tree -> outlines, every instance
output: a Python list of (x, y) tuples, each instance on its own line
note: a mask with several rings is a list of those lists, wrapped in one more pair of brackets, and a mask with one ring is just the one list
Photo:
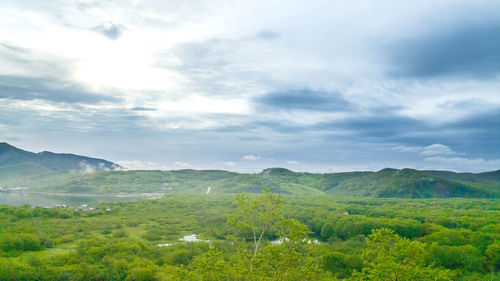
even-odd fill
[(492, 244), (488, 246), (485, 252), (485, 258), (486, 265), (493, 275), (496, 272), (500, 271), (500, 242), (498, 242)]
[(450, 281), (455, 280), (451, 271), (427, 266), (426, 263), (428, 253), (425, 248), (425, 244), (417, 241), (410, 241), (409, 239), (403, 238), (394, 233), (391, 229), (381, 228), (382, 229), (373, 230), (371, 235), (367, 238), (368, 248), (363, 251), (362, 257), (365, 265), (361, 272), (354, 272), (350, 280), (370, 280), (399, 281), (418, 281), (435, 280)]
[(264, 234), (266, 234), (275, 223), (281, 219), (281, 209), (284, 201), (280, 195), (276, 196), (268, 189), (264, 187), (262, 194), (252, 199), (245, 193), (237, 195), (235, 199), (238, 205), (238, 213), (230, 220), (230, 224), (235, 225), (241, 234), (250, 229), (252, 235), (253, 253), (249, 261), (249, 276), (252, 273), (255, 260), (259, 251)]
[[(237, 271), (239, 276), (232, 275), (232, 279), (263, 280), (316, 280), (320, 271), (319, 262), (309, 255), (314, 245), (308, 236), (309, 230), (307, 226), (293, 219), (286, 219), (280, 214), (284, 199), (279, 195), (275, 195), (268, 189), (264, 189), (262, 195), (252, 198), (245, 194), (237, 195), (238, 213), (230, 219), (230, 224), (235, 226), (240, 234), (250, 233), (250, 247), (246, 247), (247, 243), (244, 238), (240, 245), (237, 257), (232, 265), (236, 270), (232, 270), (235, 275)], [(277, 244), (268, 243), (263, 247), (263, 238), (267, 235), (278, 236)]]

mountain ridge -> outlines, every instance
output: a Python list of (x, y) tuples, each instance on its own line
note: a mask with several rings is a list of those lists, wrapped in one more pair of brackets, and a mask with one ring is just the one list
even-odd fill
[(106, 160), (65, 153), (56, 153), (45, 151), (38, 153), (28, 152), (5, 143), (0, 143), (0, 185), (13, 186), (28, 186), (34, 190), (68, 193), (133, 193), (183, 191), (205, 192), (208, 186), (211, 186), (211, 192), (238, 193), (243, 192), (256, 193), (261, 192), (263, 188), (268, 188), (277, 193), (303, 195), (318, 194), (334, 196), (376, 197), (427, 198), (470, 197), (496, 198), (500, 197), (500, 170), (480, 173), (458, 173), (449, 171), (384, 168), (378, 171), (360, 171), (333, 173), (320, 173), (296, 172), (285, 168), (275, 167), (265, 169), (259, 173), (242, 173), (220, 170), (197, 170), (189, 169), (165, 171), (151, 170), (137, 170), (123, 171), (122, 167)]
[(56, 153), (47, 151), (43, 151), (38, 153), (30, 152), (16, 147), (5, 142), (0, 142), (0, 184), (10, 186), (25, 182), (29, 184), (34, 184), (28, 179), (45, 175), (48, 179), (54, 176), (58, 178), (66, 174), (70, 177), (70, 172), (80, 172), (113, 170), (122, 169), (121, 165), (102, 159), (89, 157), (67, 153)]

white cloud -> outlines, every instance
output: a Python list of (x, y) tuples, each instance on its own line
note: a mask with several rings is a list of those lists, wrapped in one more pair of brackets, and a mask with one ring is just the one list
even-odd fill
[(243, 159), (249, 161), (255, 161), (260, 159), (260, 156), (250, 155), (247, 155), (243, 156)]
[(432, 144), (424, 147), (420, 146), (413, 146), (399, 145), (392, 148), (393, 151), (400, 152), (405, 152), (418, 153), (424, 156), (445, 155), (449, 155), (458, 154), (458, 153), (452, 150), (449, 146), (437, 143), (436, 144)]
[(295, 160), (291, 160), (286, 162), (291, 165), (295, 165), (299, 164), (299, 162)]
[(422, 148), (421, 154), (425, 156), (441, 155), (445, 155), (456, 154), (450, 147), (442, 144), (433, 144)]
[(231, 161), (228, 161), (224, 162), (224, 165), (229, 167), (233, 167), (236, 166), (236, 163)]
[[(484, 124), (483, 120), (466, 120), (481, 113), (500, 109), (498, 72), (487, 79), (434, 77), (429, 79), (395, 77), (387, 74), (393, 67), (384, 58), (391, 49), (386, 46), (408, 37), (419, 38), (427, 32), (440, 32), (437, 27), (444, 19), (459, 28), (461, 18), (473, 13), (463, 13), (469, 7), (487, 9), (495, 1), (444, 0), (360, 2), (355, 5), (340, 1), (228, 1), (216, 0), (184, 1), (56, 1), (31, 2), (7, 0), (0, 3), (0, 76), (48, 78), (54, 89), (64, 89), (64, 85), (73, 85), (96, 94), (117, 98), (80, 106), (68, 101), (44, 101), (31, 94), (32, 99), (14, 99), (0, 94), (0, 129), (3, 136), (24, 137), (22, 141), (39, 147), (41, 141), (60, 146), (80, 142), (82, 135), (71, 135), (82, 131), (89, 140), (89, 145), (79, 145), (79, 149), (102, 153), (120, 159), (142, 158), (123, 165), (132, 168), (170, 169), (216, 165), (232, 166), (230, 159), (241, 157), (240, 151), (252, 151), (255, 155), (245, 155), (241, 164), (262, 168), (272, 160), (257, 155), (280, 159), (271, 164), (309, 165), (308, 161), (317, 162), (307, 167), (321, 167), (334, 163), (346, 167), (372, 168), (371, 160), (379, 167), (381, 158), (391, 155), (419, 158), (410, 164), (429, 162), (422, 159), (440, 156), (449, 160), (461, 154), (441, 142), (448, 137), (460, 137), (460, 147), (478, 147), (482, 156), (490, 147), (479, 147), (497, 135), (477, 130), (472, 124)], [(351, 110), (340, 112), (323, 111), (269, 110), (255, 106), (255, 99), (270, 93), (304, 88), (342, 95), (352, 106)], [(145, 156), (136, 141), (139, 137), (160, 140), (148, 147), (155, 156)], [(425, 124), (425, 129), (391, 126), (399, 117)], [(386, 120), (388, 134), (370, 126), (371, 117)], [(111, 23), (119, 29), (119, 35), (112, 39), (101, 34), (98, 27), (112, 28)], [(391, 149), (396, 134), (409, 142)], [(162, 163), (173, 154), (183, 161)], [(355, 136), (373, 132), (374, 137), (361, 140)], [(464, 164), (479, 165), (470, 154)], [(435, 134), (443, 134), (441, 138), (433, 138), (429, 128), (436, 128)], [(439, 14), (441, 10), (449, 11), (445, 19)], [(357, 158), (360, 164), (356, 165), (347, 159)], [(371, 147), (362, 146), (366, 140), (372, 143)], [(367, 122), (352, 125), (364, 117)], [(117, 152), (116, 143), (124, 150)], [(91, 141), (99, 149), (90, 148)], [(164, 147), (169, 142), (170, 151)]]
[(87, 163), (86, 161), (82, 161), (79, 163), (80, 169), (79, 173), (87, 174), (94, 173), (96, 171), (96, 167)]
[(427, 163), (424, 168), (430, 169), (453, 170), (463, 172), (480, 172), (498, 170), (500, 167), (500, 159), (484, 160), (486, 159), (479, 158), (471, 159), (473, 158), (458, 157), (436, 156), (432, 156), (424, 159)]
[(423, 148), (420, 146), (413, 146), (399, 145), (392, 148), (393, 151), (402, 152), (412, 152), (417, 153), (421, 152)]

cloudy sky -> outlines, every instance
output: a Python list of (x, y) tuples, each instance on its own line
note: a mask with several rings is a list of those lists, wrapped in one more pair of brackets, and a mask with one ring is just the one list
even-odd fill
[(222, 169), (249, 172), (278, 166), (300, 171), (326, 172), (404, 167), (478, 172), (500, 169), (500, 2), (476, 0), (362, 1), (254, 1), (147, 1), (125, 0), (27, 1), (5, 0), (0, 3), (0, 140), (30, 151), (68, 152), (108, 159), (132, 169)]

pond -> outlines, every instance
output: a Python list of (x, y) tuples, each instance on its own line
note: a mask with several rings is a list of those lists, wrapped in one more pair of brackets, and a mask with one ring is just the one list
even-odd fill
[(53, 207), (57, 205), (79, 206), (83, 204), (96, 205), (100, 203), (113, 202), (122, 202), (157, 198), (164, 194), (129, 194), (125, 195), (113, 194), (79, 194), (75, 195), (65, 194), (43, 193), (25, 192), (0, 192), (0, 205), (20, 206), (25, 204), (29, 204), (33, 207)]

